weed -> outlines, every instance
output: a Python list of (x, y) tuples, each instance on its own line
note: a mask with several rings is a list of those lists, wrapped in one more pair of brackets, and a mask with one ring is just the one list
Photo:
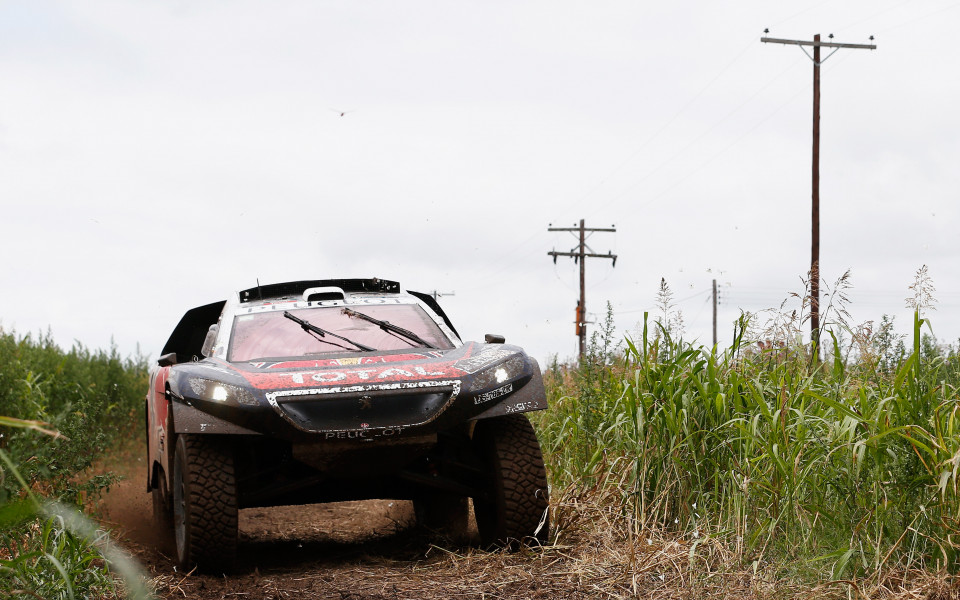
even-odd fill
[[(620, 514), (625, 537), (658, 530), (691, 539), (706, 539), (732, 550), (729, 559), (742, 565), (767, 565), (780, 575), (808, 580), (872, 577), (886, 569), (955, 569), (960, 535), (960, 399), (957, 355), (923, 332), (931, 326), (916, 309), (909, 354), (885, 315), (878, 328), (845, 329), (847, 275), (828, 292), (826, 341), (829, 345), (824, 363), (811, 362), (796, 333), (800, 320), (793, 313), (772, 325), (776, 342), (751, 342), (749, 316), (743, 315), (736, 325), (733, 345), (725, 351), (695, 346), (674, 338), (660, 320), (652, 334), (645, 314), (640, 340), (626, 339), (627, 350), (614, 361), (593, 357), (574, 368), (553, 364), (546, 379), (551, 409), (535, 418), (548, 461), (555, 495), (566, 499), (605, 498)], [(556, 518), (559, 536), (577, 520), (577, 511), (565, 509)]]
[(138, 566), (115, 548), (107, 535), (79, 512), (85, 498), (96, 494), (117, 479), (109, 474), (86, 479), (79, 475), (112, 441), (142, 421), (142, 391), (145, 386), (145, 359), (121, 361), (115, 349), (108, 352), (92, 352), (78, 345), (66, 353), (54, 344), (49, 334), (35, 339), (29, 336), (19, 338), (0, 330), (0, 410), (6, 416), (0, 416), (0, 588), (15, 596), (57, 599), (121, 597), (114, 574), (122, 576), (126, 598), (150, 598)]

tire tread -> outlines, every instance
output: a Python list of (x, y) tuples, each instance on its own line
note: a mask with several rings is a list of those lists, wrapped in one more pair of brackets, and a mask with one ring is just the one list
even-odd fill
[(236, 560), (238, 540), (238, 508), (234, 459), (229, 445), (207, 436), (182, 436), (186, 471), (184, 486), (187, 535), (187, 556), (182, 568), (190, 568), (195, 565), (206, 571), (228, 571), (232, 569)]
[(549, 530), (548, 512), (549, 503), (546, 473), (541, 450), (535, 431), (525, 415), (515, 414), (492, 419), (478, 424), (481, 429), (477, 437), (481, 452), (486, 454), (494, 483), (492, 491), (494, 496), (490, 505), (480, 509), (493, 512), (486, 519), (477, 514), (484, 545), (508, 546), (519, 542), (528, 542), (534, 539), (541, 544), (547, 541)]

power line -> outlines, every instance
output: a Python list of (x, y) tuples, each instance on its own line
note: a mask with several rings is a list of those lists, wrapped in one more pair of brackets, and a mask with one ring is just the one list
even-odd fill
[[(960, 1), (955, 3), (942, 7), (910, 20), (897, 22), (897, 24), (879, 31), (876, 33), (883, 34), (898, 29), (909, 26), (944, 12), (960, 7)], [(846, 28), (855, 26), (867, 21), (871, 20), (876, 17), (889, 11), (885, 10), (878, 13), (866, 19), (844, 27)], [(913, 1), (914, 0), (907, 0), (907, 1), (890, 8), (892, 9), (898, 8)]]
[[(711, 289), (706, 289), (678, 300), (673, 303), (674, 306), (690, 300), (710, 293)], [(614, 315), (625, 314), (648, 311), (648, 312), (652, 309), (648, 307), (646, 308), (620, 310), (614, 311)]]
[(870, 16), (859, 20), (855, 22), (836, 29), (837, 32), (861, 25), (874, 19), (882, 15), (892, 11), (905, 5), (913, 2), (916, 0), (906, 0), (898, 4), (886, 8), (874, 13)]
[(794, 14), (779, 21), (773, 24), (777, 26), (790, 21), (797, 17), (832, 1), (833, 0), (823, 0), (817, 4), (809, 6)]
[[(590, 216), (596, 215), (599, 211), (608, 207), (628, 194), (644, 182), (658, 173), (685, 153), (718, 127), (737, 113), (785, 74), (795, 68), (794, 66), (787, 66), (771, 79), (766, 82), (751, 95), (742, 101), (735, 107), (689, 142), (632, 183), (629, 184), (607, 201), (597, 206)], [(708, 164), (734, 144), (725, 149), (686, 175), (682, 177), (673, 185), (656, 196), (649, 199), (639, 206), (646, 206), (657, 198), (661, 197)], [(740, 136), (735, 143), (745, 136)], [(748, 133), (757, 127), (756, 126), (747, 132)]]
[[(677, 111), (668, 119), (652, 134), (643, 141), (640, 146), (615, 167), (592, 188), (576, 202), (581, 202), (589, 198), (597, 192), (609, 178), (616, 174), (628, 164), (675, 122), (678, 118), (698, 100), (700, 96), (718, 80), (735, 64), (740, 60), (752, 46), (752, 40), (705, 85), (696, 93)], [(664, 165), (662, 165), (643, 178), (651, 175)]]
[(477, 285), (464, 289), (468, 291), (487, 288), (489, 282), (503, 273), (508, 270), (512, 270), (517, 268), (517, 261), (507, 259), (515, 256), (520, 249), (527, 245), (540, 235), (543, 232), (537, 232), (515, 245), (495, 259), (489, 262), (492, 264), (500, 264), (500, 268), (487, 274), (487, 275), (471, 279)]

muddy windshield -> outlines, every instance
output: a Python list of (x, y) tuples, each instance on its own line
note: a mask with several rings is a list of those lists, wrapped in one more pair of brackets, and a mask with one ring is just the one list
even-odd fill
[[(227, 361), (240, 362), (269, 358), (284, 358), (355, 351), (356, 347), (339, 339), (306, 331), (294, 320), (284, 317), (284, 310), (270, 311), (235, 316)], [(298, 309), (288, 311), (293, 315), (321, 329), (379, 351), (401, 350), (423, 346), (405, 337), (384, 329), (372, 322), (346, 314), (341, 306)], [(419, 306), (411, 304), (365, 305), (352, 307), (371, 317), (409, 330), (436, 348), (449, 349), (453, 347), (436, 324)]]

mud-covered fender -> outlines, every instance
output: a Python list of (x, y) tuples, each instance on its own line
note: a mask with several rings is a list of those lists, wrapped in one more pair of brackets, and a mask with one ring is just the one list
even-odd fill
[[(173, 449), (175, 445), (175, 434), (187, 433), (192, 434), (218, 434), (263, 435), (259, 433), (229, 422), (199, 410), (189, 405), (177, 398), (170, 398), (170, 405), (172, 424), (168, 423), (166, 446), (165, 451), (160, 452), (156, 460), (162, 471), (162, 475), (166, 481), (167, 489), (172, 489), (171, 474), (172, 470), (169, 466), (173, 459)], [(149, 472), (148, 491), (154, 486), (153, 478), (155, 474), (152, 467)]]
[(168, 417), (169, 413), (168, 401), (166, 395), (166, 384), (170, 369), (169, 367), (161, 367), (150, 372), (149, 386), (146, 398), (145, 413), (147, 456), (147, 491), (150, 492), (154, 486), (158, 470), (167, 469), (168, 465), (166, 448), (165, 444), (169, 429)]
[(533, 376), (522, 388), (507, 396), (503, 400), (476, 416), (474, 420), (491, 418), (509, 414), (544, 410), (548, 407), (541, 371), (537, 362), (531, 358), (530, 362), (533, 369)]
[(227, 421), (200, 410), (176, 398), (172, 403), (173, 410), (174, 432), (178, 434), (186, 433), (194, 434), (263, 435), (260, 433)]

